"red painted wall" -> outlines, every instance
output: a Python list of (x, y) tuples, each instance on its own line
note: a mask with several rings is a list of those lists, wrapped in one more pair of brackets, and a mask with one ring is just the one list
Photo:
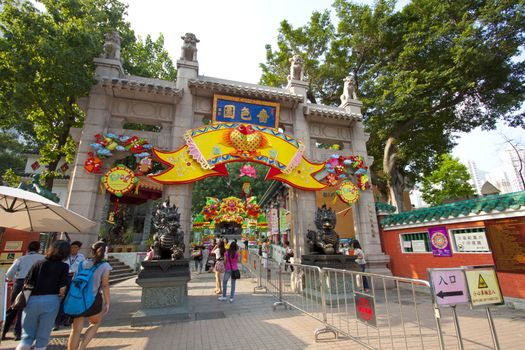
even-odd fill
[(6, 228), (4, 232), (1, 237), (0, 244), (0, 251), (4, 252), (5, 245), (7, 241), (23, 241), (22, 251), (27, 253), (27, 247), (30, 242), (34, 241), (38, 241), (40, 238), (40, 233), (36, 232), (29, 232), (17, 230), (9, 228)]
[[(423, 279), (428, 280), (427, 268), (441, 268), (456, 267), (474, 265), (494, 265), (495, 263), (491, 253), (459, 253), (453, 252), (452, 257), (434, 257), (432, 252), (424, 253), (402, 253), (399, 234), (412, 233), (426, 231), (430, 226), (423, 226), (418, 228), (388, 230), (388, 231), (381, 229), (380, 234), (384, 252), (390, 256), (390, 268), (394, 276)], [(502, 291), (504, 296), (525, 299), (525, 275), (502, 272), (498, 272), (498, 277)], [(485, 227), (484, 221), (473, 222), (445, 225), (447, 229), (464, 228)]]
[[(432, 252), (424, 253), (402, 253), (400, 243), (400, 234), (421, 232), (426, 231), (429, 227), (421, 227), (417, 228), (382, 231), (383, 248), (386, 254), (390, 256), (390, 267), (392, 272), (395, 276), (399, 276), (411, 278), (428, 279), (427, 268), (440, 268), (457, 267), (469, 265), (479, 265), (494, 264), (494, 261), (490, 253), (455, 253), (450, 257), (434, 257)], [(448, 228), (457, 228), (484, 227), (484, 222), (476, 222), (444, 225)]]

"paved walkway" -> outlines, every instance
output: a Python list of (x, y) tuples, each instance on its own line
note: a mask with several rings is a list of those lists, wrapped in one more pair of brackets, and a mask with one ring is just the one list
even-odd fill
[[(135, 284), (133, 279), (112, 286), (112, 308), (97, 336), (90, 344), (90, 349), (218, 349), (252, 349), (256, 350), (271, 349), (287, 350), (298, 349), (365, 349), (361, 346), (348, 338), (341, 337), (336, 340), (326, 340), (316, 343), (313, 334), (314, 330), (321, 327), (321, 323), (312, 318), (294, 310), (272, 309), (275, 298), (263, 293), (253, 293), (255, 281), (247, 277), (238, 281), (235, 303), (219, 302), (214, 294), (215, 283), (213, 274), (193, 275), (189, 287), (189, 304), (191, 315), (191, 320), (184, 322), (160, 326), (133, 328), (129, 326), (131, 316), (140, 306), (140, 288)], [(525, 342), (525, 312), (502, 308), (495, 308), (494, 315), (502, 349), (523, 349)], [(465, 339), (465, 349), (491, 349), (490, 334), (482, 311), (471, 312), (465, 309), (459, 311), (465, 315), (461, 320), (462, 331)], [(68, 330), (54, 331), (48, 350), (66, 349)], [(451, 319), (443, 318), (447, 349), (457, 349)], [(17, 343), (13, 341), (5, 341), (0, 345), (0, 349), (14, 349)], [(429, 323), (433, 316), (427, 315)]]

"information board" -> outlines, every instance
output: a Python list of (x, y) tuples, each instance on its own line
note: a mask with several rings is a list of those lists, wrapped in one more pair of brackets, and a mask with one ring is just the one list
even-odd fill
[(465, 275), (462, 269), (457, 268), (455, 269), (430, 269), (428, 270), (433, 293), (437, 304), (442, 306), (447, 305), (455, 305), (469, 302), (469, 293)]
[(492, 267), (484, 267), (480, 268), (468, 268), (464, 269), (470, 296), (472, 306), (492, 305), (497, 304), (503, 304), (504, 300), (501, 292), (495, 269)]
[(486, 233), (494, 258), (497, 271), (525, 274), (525, 217), (511, 218), (507, 219), (486, 221)]

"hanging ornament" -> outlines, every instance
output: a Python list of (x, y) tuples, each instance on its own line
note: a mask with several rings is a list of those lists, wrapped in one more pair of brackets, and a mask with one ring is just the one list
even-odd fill
[(242, 186), (241, 196), (245, 198), (247, 198), (251, 196), (251, 184), (249, 181), (245, 181)]
[(339, 188), (336, 192), (336, 193), (341, 200), (342, 201), (347, 204), (350, 205), (354, 204), (359, 198), (360, 194), (359, 189), (350, 181), (346, 180), (341, 183), (341, 184)]
[(130, 169), (122, 165), (119, 165), (109, 170), (104, 176), (103, 176), (101, 180), (106, 190), (111, 193), (118, 197), (121, 197), (125, 194), (131, 191), (134, 186), (138, 183), (138, 179), (135, 177), (134, 172)]

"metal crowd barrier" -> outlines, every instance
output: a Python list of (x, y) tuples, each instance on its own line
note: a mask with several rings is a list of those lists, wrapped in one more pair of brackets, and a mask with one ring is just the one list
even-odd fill
[[(247, 268), (257, 280), (257, 287), (253, 290), (263, 290), (274, 295), (279, 300), (273, 304), (274, 312), (279, 305), (287, 309), (296, 309), (322, 322), (323, 326), (314, 332), (316, 341), (327, 339), (324, 335), (330, 333), (336, 338), (341, 334), (359, 343), (369, 349), (444, 349), (442, 333), (438, 317), (430, 318), (420, 316), (430, 313), (435, 316), (434, 304), (428, 302), (431, 287), (427, 281), (352, 271), (318, 267), (307, 265), (278, 263), (270, 259), (265, 259), (250, 251), (248, 255)], [(367, 281), (369, 288), (364, 289)]]

